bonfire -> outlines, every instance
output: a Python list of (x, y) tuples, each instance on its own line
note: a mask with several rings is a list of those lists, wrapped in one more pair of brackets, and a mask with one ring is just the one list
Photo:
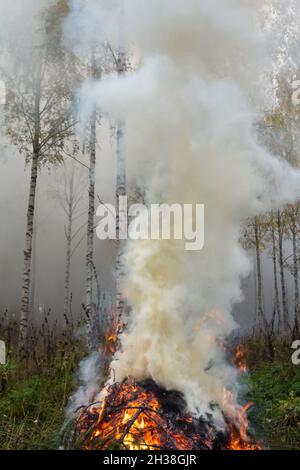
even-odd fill
[[(260, 450), (260, 445), (247, 433), (248, 423), (246, 412), (252, 404), (251, 403), (240, 409), (237, 420), (233, 422), (224, 416), (224, 420), (227, 426), (225, 431), (217, 431), (208, 416), (206, 419), (193, 417), (187, 410), (184, 398), (181, 393), (174, 391), (167, 391), (160, 387), (151, 379), (138, 383), (128, 379), (123, 382), (107, 386), (105, 392), (105, 397), (101, 403), (96, 403), (78, 410), (78, 416), (71, 441), (71, 447), (89, 450), (107, 450), (112, 449), (135, 450)], [(226, 400), (231, 399), (232, 395), (228, 392), (223, 395)]]

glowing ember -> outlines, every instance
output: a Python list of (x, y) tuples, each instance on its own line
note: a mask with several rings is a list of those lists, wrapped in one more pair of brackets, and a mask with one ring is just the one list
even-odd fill
[[(247, 435), (248, 423), (246, 413), (251, 404), (242, 409), (238, 409), (237, 417), (234, 423), (228, 423), (228, 433), (216, 432), (212, 426), (202, 420), (194, 419), (184, 411), (185, 405), (181, 395), (175, 392), (167, 392), (161, 389), (151, 380), (139, 385), (131, 382), (125, 382), (121, 384), (115, 384), (107, 389), (107, 393), (103, 402), (81, 410), (77, 423), (72, 445), (86, 450), (95, 449), (102, 450), (116, 448), (131, 450), (198, 450), (224, 449), (239, 450), (253, 450), (260, 449), (259, 445), (252, 443)], [(230, 393), (226, 393), (224, 400), (230, 404), (234, 396)]]

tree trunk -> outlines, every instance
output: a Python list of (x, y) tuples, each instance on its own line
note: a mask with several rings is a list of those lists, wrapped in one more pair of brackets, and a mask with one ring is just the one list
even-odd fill
[[(117, 170), (116, 193), (117, 208), (119, 208), (119, 202), (121, 197), (126, 195), (126, 166), (124, 148), (124, 133), (125, 123), (122, 121), (118, 121), (117, 126), (116, 144), (117, 148)], [(121, 319), (122, 319), (125, 307), (125, 300), (122, 288), (123, 266), (122, 259), (123, 249), (122, 236), (120, 232), (120, 217), (119, 212), (117, 209), (116, 232), (118, 243), (118, 248), (116, 260), (116, 303), (117, 315), (121, 326), (122, 322)], [(117, 68), (118, 76), (122, 77), (126, 70), (126, 54), (121, 43), (119, 50), (117, 61)]]
[(71, 255), (72, 241), (73, 219), (73, 212), (74, 206), (73, 208), (74, 198), (74, 170), (72, 167), (72, 172), (71, 176), (70, 185), (69, 187), (70, 191), (69, 197), (67, 203), (67, 218), (68, 216), (66, 235), (66, 260), (65, 271), (64, 294), (65, 292), (64, 299), (64, 316), (67, 322), (69, 317), (70, 309), (70, 287), (71, 265)]
[(35, 213), (33, 229), (32, 251), (31, 276), (31, 285), (30, 300), (30, 304), (29, 308), (34, 316), (36, 309), (36, 282), (37, 260), (37, 225), (38, 203), (38, 180), (37, 182), (36, 188), (35, 209)]
[(32, 260), (33, 231), (34, 229), (35, 203), (38, 172), (38, 166), (40, 147), (40, 112), (41, 92), (42, 70), (42, 62), (40, 58), (38, 66), (36, 83), (35, 106), (35, 119), (33, 143), (33, 152), (31, 166), (30, 189), (29, 194), (27, 214), (25, 243), (24, 256), (24, 264), (21, 302), (19, 336), (19, 353), (21, 359), (26, 359), (28, 346), (28, 334), (30, 307), (31, 272)]
[(31, 170), (30, 189), (28, 205), (26, 228), (26, 234), (24, 256), (24, 263), (23, 278), (21, 302), (20, 328), (19, 333), (19, 345), (20, 355), (22, 359), (25, 359), (27, 355), (28, 337), (29, 309), (30, 301), (31, 271), (32, 253), (33, 226), (34, 220), (36, 187), (38, 171), (38, 155), (35, 151), (32, 158)]
[[(88, 214), (87, 237), (86, 269), (86, 304), (87, 326), (87, 346), (90, 351), (94, 350), (96, 346), (95, 329), (96, 321), (95, 316), (96, 314), (93, 303), (93, 277), (94, 255), (94, 240), (95, 206), (95, 180), (96, 158), (96, 142), (97, 114), (96, 109), (94, 109), (91, 116), (90, 127), (90, 153), (89, 176), (89, 191)], [(95, 59), (93, 55), (92, 60), (92, 76), (96, 78), (96, 68)]]
[(298, 275), (298, 270), (297, 247), (297, 234), (296, 217), (294, 213), (292, 214), (291, 229), (292, 233), (293, 251), (293, 265), (294, 287), (294, 304), (295, 314), (294, 325), (295, 333), (298, 333), (299, 329), (299, 298)]
[(285, 276), (284, 267), (283, 242), (282, 216), (278, 210), (277, 217), (278, 240), (279, 254), (280, 276), (281, 282), (282, 304), (283, 320), (283, 324), (284, 332), (287, 333), (289, 328), (289, 316), (287, 303), (286, 290)]
[(272, 247), (272, 256), (273, 268), (274, 290), (274, 313), (272, 323), (273, 328), (275, 325), (276, 317), (277, 315), (278, 326), (278, 330), (280, 330), (281, 326), (281, 317), (279, 297), (278, 279), (277, 270), (276, 244), (275, 230), (274, 225), (274, 216), (272, 212), (271, 217), (271, 225)]
[(264, 324), (264, 316), (263, 305), (262, 282), (261, 264), (260, 249), (259, 225), (257, 218), (255, 218), (254, 225), (255, 242), (256, 260), (257, 283), (257, 298), (258, 302), (257, 307), (257, 326), (259, 331), (261, 331)]

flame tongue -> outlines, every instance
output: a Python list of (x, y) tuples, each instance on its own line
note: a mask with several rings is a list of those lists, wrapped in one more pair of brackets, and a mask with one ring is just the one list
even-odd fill
[(121, 384), (115, 384), (107, 389), (107, 394), (103, 402), (82, 410), (78, 419), (74, 437), (76, 446), (80, 439), (80, 447), (86, 449), (110, 449), (116, 447), (128, 450), (197, 450), (223, 449), (242, 450), (252, 450), (261, 448), (256, 444), (249, 442), (247, 436), (247, 421), (246, 412), (249, 405), (240, 411), (240, 429), (233, 423), (228, 423), (228, 435), (217, 433), (212, 426), (202, 420), (195, 420), (185, 412), (184, 402), (180, 394), (160, 389), (153, 381), (147, 381), (142, 384), (137, 384), (130, 381), (126, 381)]
[(88, 435), (84, 436), (84, 448), (92, 448), (107, 449), (117, 444), (122, 448), (130, 450), (152, 450), (165, 448), (186, 449), (193, 449), (193, 442), (182, 431), (178, 431), (179, 426), (183, 428), (185, 423), (190, 423), (189, 418), (182, 418), (180, 423), (171, 424), (163, 414), (160, 402), (153, 391), (147, 391), (137, 384), (130, 382), (125, 382), (121, 384), (116, 384), (108, 389), (108, 394), (99, 408), (94, 405), (87, 410), (80, 416), (77, 427), (83, 436), (88, 429)]

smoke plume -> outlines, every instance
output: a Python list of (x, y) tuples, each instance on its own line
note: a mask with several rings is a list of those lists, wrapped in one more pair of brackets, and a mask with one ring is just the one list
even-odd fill
[[(270, 41), (260, 30), (259, 2), (236, 0), (128, 0), (124, 2), (124, 28), (128, 45), (143, 61), (138, 70), (122, 78), (109, 77), (99, 82), (89, 83), (84, 89), (85, 105), (96, 103), (105, 114), (126, 121), (126, 156), (131, 178), (145, 189), (147, 203), (205, 203), (205, 248), (199, 252), (186, 252), (182, 241), (136, 241), (128, 243), (124, 257), (126, 276), (124, 288), (132, 312), (128, 327), (121, 339), (122, 345), (112, 364), (117, 381), (129, 375), (138, 380), (151, 377), (160, 385), (183, 392), (190, 410), (198, 414), (214, 413), (215, 421), (221, 423), (221, 416), (216, 406), (212, 412), (210, 405), (215, 402), (222, 410), (224, 388), (236, 387), (236, 372), (225, 361), (220, 339), (237, 327), (231, 313), (234, 305), (242, 300), (241, 280), (249, 274), (251, 267), (249, 256), (239, 243), (240, 229), (246, 219), (293, 201), (300, 197), (300, 174), (283, 160), (271, 154), (258, 143), (255, 129), (270, 83), (260, 81), (269, 67)], [(73, 10), (68, 20), (68, 30), (89, 26), (89, 31), (96, 31), (95, 21), (108, 15), (107, 2), (87, 2), (79, 14), (78, 1), (73, 0)], [(106, 33), (115, 36), (119, 26), (118, 13), (111, 10)], [(111, 25), (115, 17), (115, 30)]]

